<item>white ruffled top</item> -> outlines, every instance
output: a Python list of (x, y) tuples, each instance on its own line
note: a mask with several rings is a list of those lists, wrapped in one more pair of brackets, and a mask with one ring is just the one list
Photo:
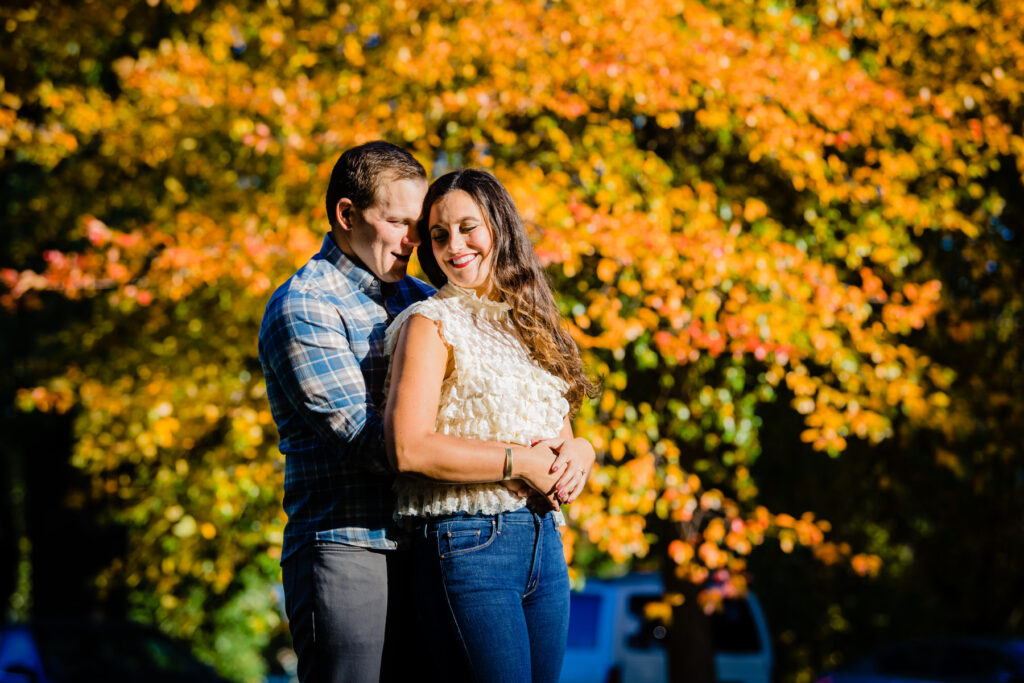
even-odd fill
[[(472, 439), (497, 441), (528, 446), (533, 438), (555, 438), (560, 432), (570, 406), (565, 398), (566, 382), (543, 369), (533, 360), (511, 324), (508, 304), (480, 297), (473, 291), (448, 282), (431, 298), (412, 304), (394, 319), (385, 334), (385, 355), (393, 355), (402, 326), (411, 315), (421, 315), (438, 323), (443, 339), (452, 351), (454, 368), (443, 382), (435, 428), (438, 433)], [(424, 479), (400, 476), (395, 481), (397, 500), (395, 518), (440, 516), (459, 512), (491, 514), (519, 509), (525, 506), (524, 500), (512, 494), (502, 484), (443, 484)]]

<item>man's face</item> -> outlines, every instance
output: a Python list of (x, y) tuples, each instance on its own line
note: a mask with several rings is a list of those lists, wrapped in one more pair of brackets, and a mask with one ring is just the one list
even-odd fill
[(356, 209), (346, 198), (339, 202), (339, 221), (343, 226), (341, 230), (336, 230), (336, 241), (342, 250), (354, 256), (382, 282), (397, 282), (405, 276), (410, 257), (420, 241), (417, 234), (416, 226), (427, 189), (427, 181), (419, 179), (386, 180), (378, 189), (375, 203), (363, 210)]

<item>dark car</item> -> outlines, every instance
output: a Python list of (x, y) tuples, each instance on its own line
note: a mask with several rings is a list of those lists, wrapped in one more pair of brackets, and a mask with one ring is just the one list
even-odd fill
[(170, 638), (154, 629), (132, 622), (99, 622), (83, 619), (69, 619), (0, 626), (0, 683), (81, 683), (99, 681), (114, 683), (143, 680), (147, 683), (227, 683), (213, 669), (197, 660), (186, 644)]
[(925, 639), (907, 642), (892, 646), (854, 663), (823, 675), (816, 683), (1024, 683), (1024, 639), (976, 638), (949, 638)]

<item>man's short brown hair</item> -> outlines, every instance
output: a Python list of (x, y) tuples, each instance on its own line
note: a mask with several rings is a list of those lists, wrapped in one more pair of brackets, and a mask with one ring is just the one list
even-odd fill
[(336, 208), (341, 198), (348, 198), (357, 209), (364, 210), (375, 203), (379, 187), (385, 182), (406, 179), (421, 179), (426, 181), (426, 173), (421, 164), (410, 153), (395, 145), (382, 141), (374, 141), (354, 147), (343, 153), (333, 168), (326, 196), (327, 216), (332, 228), (337, 227)]

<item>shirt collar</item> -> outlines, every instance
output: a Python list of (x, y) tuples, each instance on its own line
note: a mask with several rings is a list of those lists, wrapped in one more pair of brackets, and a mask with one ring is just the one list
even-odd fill
[(325, 237), (319, 254), (321, 258), (332, 265), (347, 279), (364, 292), (376, 298), (382, 296), (389, 295), (394, 291), (389, 287), (382, 288), (382, 282), (371, 272), (348, 255), (341, 251), (329, 233)]

